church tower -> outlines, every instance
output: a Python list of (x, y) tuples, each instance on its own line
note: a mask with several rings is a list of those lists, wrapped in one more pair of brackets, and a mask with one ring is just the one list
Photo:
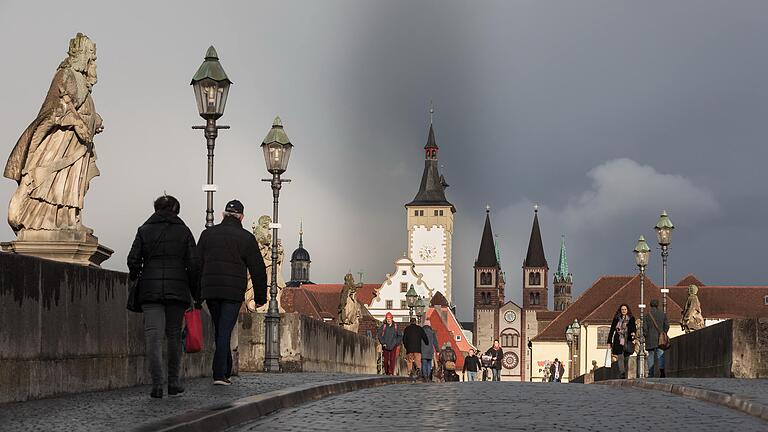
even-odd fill
[[(433, 294), (439, 291), (452, 303), (451, 289), (452, 283), (452, 242), (455, 207), (446, 199), (445, 190), (448, 185), (438, 169), (438, 158), (439, 148), (436, 143), (434, 130), (430, 120), (427, 143), (424, 148), (424, 168), (419, 189), (414, 199), (406, 205), (408, 241), (407, 257), (414, 262), (414, 271), (423, 275), (422, 279)], [(430, 108), (430, 114), (434, 111)]]
[(572, 274), (569, 272), (567, 260), (565, 241), (565, 236), (563, 235), (561, 239), (561, 243), (559, 259), (557, 271), (554, 275), (553, 281), (554, 289), (554, 311), (560, 311), (564, 310), (572, 303), (572, 295), (571, 291), (573, 282)]
[(478, 256), (474, 265), (474, 335), (473, 345), (480, 347), (491, 346), (494, 340), (499, 338), (499, 308), (504, 300), (504, 283), (490, 221), (490, 208), (486, 206), (486, 216)]
[(310, 268), (311, 260), (308, 252), (303, 245), (303, 225), (301, 223), (299, 235), (300, 233), (299, 246), (292, 254), (291, 259), (291, 280), (285, 284), (290, 287), (297, 287), (303, 284), (313, 284), (310, 280)]
[(534, 219), (526, 257), (523, 263), (523, 308), (533, 310), (548, 310), (548, 265), (545, 256), (541, 236), (538, 218), (538, 204), (534, 208)]

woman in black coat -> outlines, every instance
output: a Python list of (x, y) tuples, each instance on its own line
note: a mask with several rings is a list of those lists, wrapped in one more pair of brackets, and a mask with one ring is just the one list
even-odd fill
[(622, 304), (617, 311), (613, 319), (609, 333), (607, 342), (611, 347), (612, 357), (616, 356), (620, 377), (626, 378), (628, 363), (628, 357), (634, 353), (634, 340), (636, 333), (636, 322), (627, 304)]
[(165, 195), (158, 198), (154, 203), (155, 213), (139, 228), (127, 258), (129, 277), (132, 281), (139, 277), (138, 295), (144, 314), (144, 325), (146, 344), (146, 349), (153, 386), (151, 397), (163, 398), (162, 352), (163, 334), (167, 337), (168, 395), (178, 395), (184, 391), (179, 378), (181, 355), (181, 326), (185, 310), (189, 308), (193, 297), (198, 304), (197, 280), (195, 260), (195, 240), (190, 230), (178, 216), (180, 205), (177, 199), (171, 196)]

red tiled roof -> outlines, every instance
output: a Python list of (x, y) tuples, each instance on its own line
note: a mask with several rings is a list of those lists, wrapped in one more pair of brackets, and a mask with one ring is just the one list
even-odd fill
[[(456, 370), (463, 369), (464, 357), (468, 352), (468, 347), (462, 350), (460, 345), (455, 341), (455, 333), (450, 330), (448, 324), (442, 319), (441, 314), (434, 308), (429, 308), (426, 314), (426, 319), (430, 319), (430, 325), (435, 332), (438, 343), (441, 349), (444, 343), (449, 342), (456, 354), (457, 359), (456, 364)], [(449, 322), (450, 320), (450, 309), (444, 307), (443, 311), (447, 311), (446, 317)], [(463, 342), (465, 339), (463, 332), (460, 332)]]
[[(306, 284), (299, 287), (287, 287), (282, 290), (281, 295), (281, 306), (288, 312), (297, 312), (318, 319), (335, 319), (337, 318), (341, 292), (344, 286), (343, 284)], [(357, 292), (357, 300), (367, 307), (375, 296), (375, 292), (381, 286), (376, 284), (364, 284)]]
[[(765, 303), (765, 299), (768, 294), (768, 286), (700, 286), (697, 295), (701, 304), (703, 318), (718, 319), (726, 319), (768, 317), (768, 307)], [(688, 296), (687, 285), (670, 287), (670, 296), (677, 303), (684, 307)]]
[[(614, 317), (621, 304), (628, 304), (634, 316), (638, 317), (640, 312), (637, 305), (640, 304), (640, 278), (638, 274), (614, 293), (592, 312), (585, 317), (579, 318), (580, 322), (587, 323), (610, 323)], [(658, 299), (661, 303), (662, 294), (659, 288), (650, 278), (646, 277), (644, 283), (644, 301), (648, 311), (651, 299)], [(667, 314), (670, 322), (679, 322), (682, 311), (681, 307), (672, 299), (668, 297)]]
[(532, 340), (535, 341), (556, 341), (565, 340), (565, 328), (572, 323), (575, 318), (582, 319), (593, 311), (617, 290), (629, 282), (633, 278), (630, 276), (602, 276), (573, 303), (563, 311)]
[(705, 285), (696, 277), (696, 276), (691, 273), (690, 273), (678, 282), (675, 286), (683, 286), (696, 285), (700, 287)]

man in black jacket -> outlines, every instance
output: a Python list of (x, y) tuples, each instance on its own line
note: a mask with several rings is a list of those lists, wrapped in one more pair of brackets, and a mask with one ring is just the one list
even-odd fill
[(492, 374), (492, 381), (500, 381), (500, 374), (502, 367), (502, 362), (504, 354), (497, 338), (493, 343), (493, 346), (486, 351), (486, 355), (491, 356), (492, 358), (492, 364), (491, 368)]
[(480, 369), (480, 361), (477, 356), (474, 349), (470, 349), (469, 354), (465, 357), (464, 362), (463, 371), (462, 375), (468, 372), (468, 381), (476, 381), (477, 373)]
[(415, 376), (420, 376), (421, 355), (422, 342), (429, 345), (429, 340), (423, 328), (416, 323), (417, 322), (415, 318), (411, 318), (410, 323), (403, 331), (403, 344), (406, 350), (407, 370), (410, 377), (412, 372), (415, 368)]
[(254, 300), (258, 307), (266, 303), (266, 270), (255, 237), (242, 227), (244, 207), (240, 201), (234, 200), (227, 203), (221, 223), (202, 232), (198, 244), (198, 252), (201, 263), (201, 297), (205, 299), (214, 325), (216, 346), (213, 362), (213, 373), (214, 385), (231, 385), (232, 359), (230, 348), (230, 340), (247, 287), (247, 276), (249, 272), (254, 288)]

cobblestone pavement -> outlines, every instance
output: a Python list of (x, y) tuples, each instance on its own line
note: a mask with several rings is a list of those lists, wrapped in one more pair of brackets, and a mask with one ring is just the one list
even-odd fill
[(153, 399), (149, 398), (150, 386), (140, 386), (124, 389), (87, 393), (33, 401), (0, 405), (0, 430), (5, 432), (16, 431), (123, 431), (201, 407), (216, 405), (249, 396), (307, 383), (355, 377), (362, 375), (301, 373), (283, 374), (245, 374), (239, 377), (233, 377), (233, 386), (212, 386), (210, 377), (185, 381), (186, 392), (180, 397)]
[(768, 379), (740, 379), (718, 378), (666, 378), (664, 379), (648, 379), (648, 381), (679, 385), (698, 388), (736, 395), (749, 400), (768, 406)]
[(634, 428), (656, 432), (690, 430), (699, 432), (716, 431), (767, 431), (768, 424), (757, 418), (717, 405), (650, 390), (613, 388), (608, 386), (575, 384), (462, 382), (458, 383), (392, 385), (344, 394), (279, 412), (248, 424), (233, 428), (229, 432), (258, 431), (358, 431), (362, 430), (453, 431), (482, 430), (527, 431), (612, 431)]

